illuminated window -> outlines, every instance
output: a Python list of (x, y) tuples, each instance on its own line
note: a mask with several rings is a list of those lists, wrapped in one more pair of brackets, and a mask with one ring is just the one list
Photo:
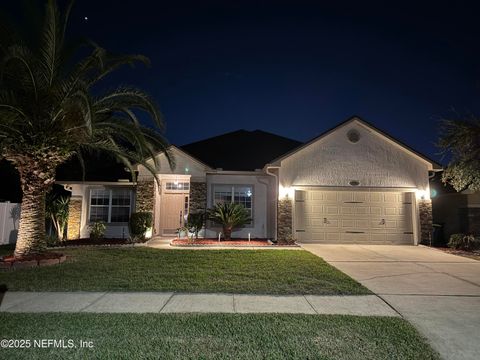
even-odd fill
[(224, 203), (229, 202), (237, 204), (240, 204), (249, 212), (250, 218), (253, 218), (253, 187), (248, 185), (214, 185), (214, 205), (218, 203)]
[(90, 194), (90, 201), (89, 218), (90, 222), (103, 221), (107, 223), (123, 223), (128, 222), (131, 212), (131, 204), (132, 192), (130, 189), (121, 188), (117, 189), (91, 189)]
[(168, 190), (189, 190), (189, 182), (167, 182), (165, 185), (165, 189)]

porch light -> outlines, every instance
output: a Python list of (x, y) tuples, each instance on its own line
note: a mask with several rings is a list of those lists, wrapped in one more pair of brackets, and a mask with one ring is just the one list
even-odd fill
[(279, 189), (279, 199), (293, 199), (294, 195), (294, 189), (290, 187), (286, 187), (280, 186)]
[(416, 195), (417, 199), (425, 200), (429, 199), (429, 197), (427, 191), (418, 189), (417, 191), (416, 189)]

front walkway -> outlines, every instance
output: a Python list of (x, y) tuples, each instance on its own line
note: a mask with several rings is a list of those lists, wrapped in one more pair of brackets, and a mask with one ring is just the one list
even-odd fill
[(6, 292), (0, 300), (0, 312), (75, 312), (126, 313), (190, 313), (194, 312), (209, 313), (290, 313), (313, 314), (336, 314), (366, 316), (400, 316), (382, 300), (375, 295), (355, 296), (333, 296), (303, 295), (281, 296), (234, 294), (188, 294), (168, 292), (132, 292), (128, 293), (114, 292)]
[(480, 352), (480, 270), (480, 261), (453, 255), (422, 246), (364, 245), (336, 245), (302, 244), (303, 248), (318, 256), (367, 287), (388, 303), (417, 328), (423, 335), (427, 337), (434, 348), (446, 359), (478, 359)]

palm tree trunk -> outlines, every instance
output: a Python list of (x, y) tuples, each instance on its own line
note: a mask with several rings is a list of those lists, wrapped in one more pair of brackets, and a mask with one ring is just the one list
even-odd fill
[(232, 227), (228, 226), (223, 228), (224, 234), (224, 239), (227, 240), (231, 240)]
[(45, 206), (45, 201), (46, 189), (41, 185), (39, 186), (30, 186), (24, 187), (19, 225), (18, 237), (14, 254), (15, 257), (20, 257), (41, 252), (46, 248)]

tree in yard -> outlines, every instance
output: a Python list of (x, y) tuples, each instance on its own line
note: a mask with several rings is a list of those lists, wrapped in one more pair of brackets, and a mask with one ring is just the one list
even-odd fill
[(234, 228), (242, 226), (250, 222), (251, 220), (249, 213), (241, 204), (237, 204), (229, 202), (223, 203), (218, 203), (212, 208), (208, 210), (208, 216), (209, 220), (222, 225), (223, 231), (223, 235), (226, 241), (231, 239), (231, 234)]
[(473, 116), (466, 119), (447, 119), (442, 121), (440, 132), (440, 137), (436, 145), (441, 149), (443, 155), (449, 157), (449, 163), (442, 175), (442, 182), (451, 184), (458, 192), (467, 189), (475, 191), (480, 191), (480, 119)]
[[(153, 173), (158, 165), (154, 155), (159, 151), (165, 151), (172, 167), (173, 163), (166, 141), (159, 131), (164, 128), (159, 110), (148, 94), (137, 88), (122, 86), (103, 93), (98, 91), (98, 84), (113, 71), (123, 65), (132, 65), (137, 62), (148, 64), (148, 59), (140, 55), (113, 55), (92, 42), (84, 42), (82, 51), (68, 43), (65, 34), (72, 3), (71, 1), (61, 15), (55, 0), (48, 0), (39, 27), (26, 35), (18, 28), (0, 23), (0, 158), (4, 158), (13, 164), (19, 173), (23, 195), (18, 237), (14, 255), (19, 257), (43, 251), (45, 244), (45, 195), (55, 181), (55, 172), (58, 165), (75, 156), (83, 163), (82, 153), (96, 151), (102, 151), (113, 155), (127, 166), (134, 177), (132, 163), (142, 164)], [(148, 114), (152, 124), (148, 127), (138, 121), (136, 114), (139, 110)], [(154, 160), (153, 165), (145, 162), (148, 157)], [(29, 24), (36, 24), (38, 19), (33, 19)]]

